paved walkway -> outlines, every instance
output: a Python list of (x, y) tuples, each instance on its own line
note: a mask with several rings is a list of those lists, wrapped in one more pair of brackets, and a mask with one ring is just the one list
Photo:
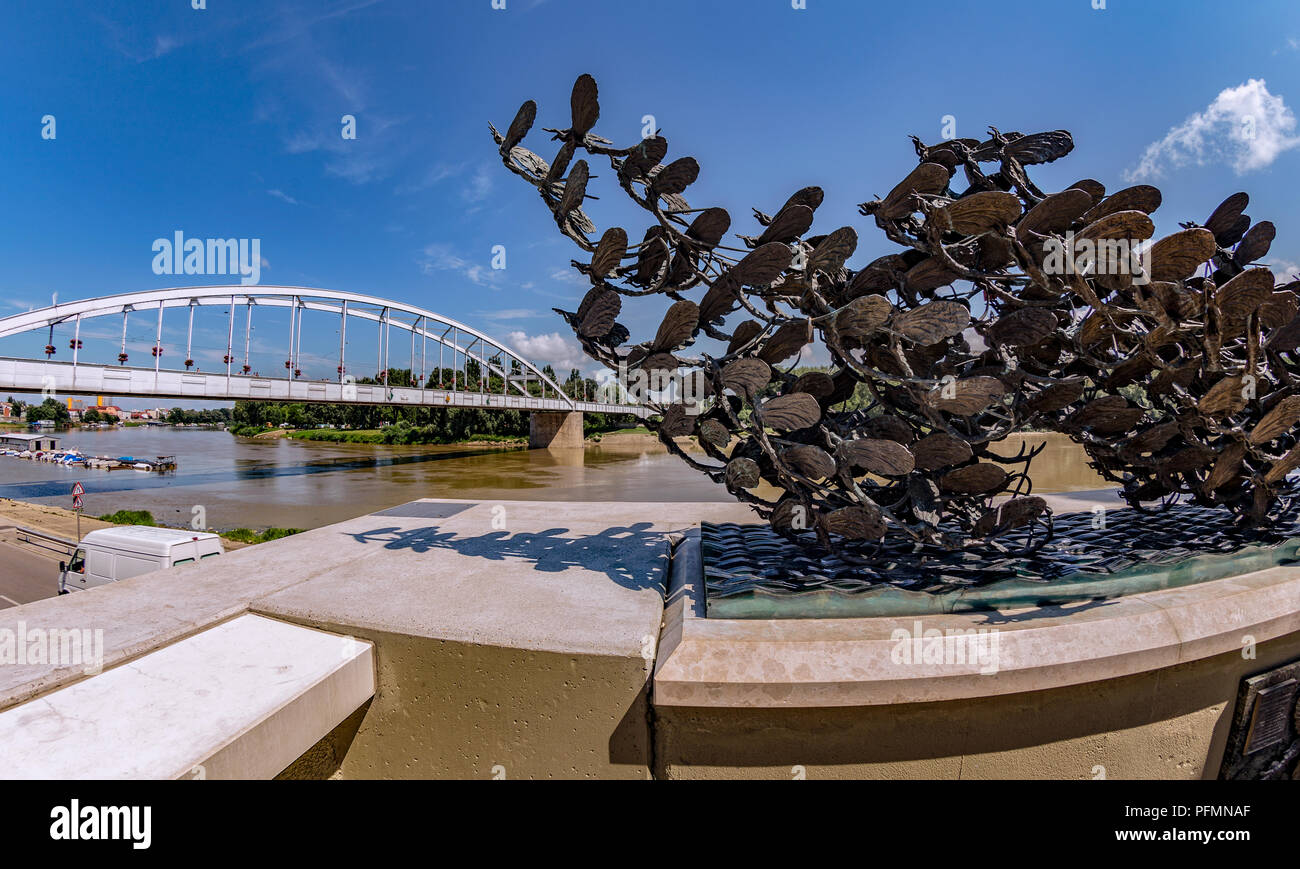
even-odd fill
[(0, 540), (0, 610), (11, 607), (57, 596), (58, 570), (58, 556), (53, 553), (45, 553), (30, 546)]

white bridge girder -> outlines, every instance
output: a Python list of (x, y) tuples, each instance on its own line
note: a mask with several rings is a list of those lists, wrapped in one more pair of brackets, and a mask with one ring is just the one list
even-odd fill
[(503, 410), (614, 413), (631, 413), (645, 417), (646, 409), (635, 406), (524, 396), (312, 380), (256, 377), (232, 374), (150, 369), (0, 357), (0, 390), (65, 394), (105, 395), (227, 401), (246, 400), (359, 405), (382, 405), (424, 407), (474, 407)]
[[(555, 381), (504, 343), (466, 325), (421, 308), (361, 294), (311, 288), (231, 285), (150, 290), (74, 301), (0, 318), (0, 338), (73, 323), (78, 331), (83, 320), (100, 317), (134, 315), (157, 318), (159, 337), (166, 311), (190, 309), (191, 334), (194, 308), (218, 308), (228, 313), (226, 371), (215, 372), (163, 369), (159, 358), (150, 368), (0, 357), (0, 389), (223, 400), (241, 399), (356, 404), (386, 404), (632, 413), (644, 418), (649, 411), (636, 405), (578, 401), (567, 396)], [(340, 370), (338, 380), (306, 380), (294, 375), (279, 378), (248, 376), (235, 366), (238, 350), (236, 318), (251, 317), (258, 308), (290, 308), (292, 324), (301, 322), (301, 310), (340, 316)], [(507, 394), (452, 390), (356, 384), (347, 372), (354, 362), (363, 371), (373, 362), (380, 370), (400, 365), (390, 358), (392, 326), (411, 335), (412, 373), (415, 369), (415, 337), (421, 338), (420, 374), (429, 373), (428, 342), (438, 349), (436, 368), (458, 368), (456, 357), (477, 362), (483, 372), (502, 377)], [(349, 318), (375, 323), (380, 331), (380, 360), (345, 360), (345, 335)], [(301, 328), (295, 325), (286, 348), (289, 359), (300, 360)], [(555, 395), (539, 398), (528, 393), (527, 383), (536, 381)], [(450, 350), (453, 364), (444, 366), (442, 350)]]

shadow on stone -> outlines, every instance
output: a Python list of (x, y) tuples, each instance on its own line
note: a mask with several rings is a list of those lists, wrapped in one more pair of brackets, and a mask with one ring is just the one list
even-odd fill
[(599, 532), (570, 538), (568, 528), (554, 528), (534, 533), (512, 533), (503, 530), (472, 537), (464, 537), (432, 526), (410, 529), (389, 526), (351, 534), (358, 543), (379, 545), (392, 550), (409, 549), (418, 553), (446, 548), (461, 555), (499, 561), (515, 559), (533, 562), (533, 570), (556, 574), (575, 567), (603, 573), (618, 585), (631, 590), (653, 589), (663, 594), (665, 587), (667, 536), (660, 532), (651, 532), (652, 522), (639, 522), (624, 526), (612, 526)]
[(652, 763), (651, 748), (653, 740), (649, 694), (649, 683), (648, 678), (612, 733), (609, 740), (609, 763), (644, 768), (649, 778)]
[(373, 698), (360, 707), (276, 776), (276, 780), (323, 780), (339, 777), (340, 767), (372, 703)]

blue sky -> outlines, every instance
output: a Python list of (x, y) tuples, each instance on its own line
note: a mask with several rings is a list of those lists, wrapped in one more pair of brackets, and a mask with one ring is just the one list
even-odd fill
[[(499, 165), (486, 123), (504, 128), (524, 98), (540, 102), (539, 126), (567, 126), (569, 89), (578, 73), (590, 72), (601, 85), (602, 118), (595, 131), (624, 145), (639, 139), (643, 115), (652, 114), (670, 143), (670, 157), (697, 156), (703, 173), (687, 194), (693, 205), (729, 208), (734, 231), (753, 232), (750, 207), (773, 211), (794, 189), (814, 183), (827, 189), (817, 228), (854, 224), (862, 239), (854, 266), (892, 249), (854, 206), (889, 190), (916, 161), (907, 134), (937, 141), (944, 115), (955, 117), (958, 135), (980, 137), (988, 125), (1027, 132), (1067, 127), (1076, 138), (1076, 152), (1033, 176), (1048, 191), (1094, 176), (1113, 190), (1142, 179), (1165, 191), (1157, 229), (1171, 232), (1179, 220), (1202, 220), (1229, 192), (1249, 190), (1252, 217), (1272, 219), (1280, 230), (1270, 258), (1287, 272), (1300, 262), (1300, 133), (1293, 113), (1300, 100), (1300, 3), (1125, 0), (1024, 0), (913, 3), (813, 0), (796, 10), (789, 0), (508, 0), (503, 11), (484, 0), (209, 0), (201, 11), (188, 0), (11, 0), (0, 7), (0, 179), (0, 315), (68, 299), (225, 279), (154, 275), (152, 242), (180, 230), (188, 237), (260, 238), (263, 282), (358, 291), (418, 304), (476, 326), (561, 369), (580, 360), (576, 345), (550, 307), (575, 305), (583, 290), (568, 264), (579, 252), (559, 234), (533, 190)], [(624, 219), (606, 166), (588, 210), (601, 228)], [(647, 302), (626, 317), (637, 340), (654, 328), (661, 305)], [(555, 146), (536, 132), (525, 143), (549, 158)], [(493, 245), (507, 249), (507, 269), (491, 270)], [(339, 135), (344, 114), (356, 117), (356, 140)], [(56, 138), (41, 138), (45, 115), (54, 115)], [(1239, 135), (1246, 115), (1256, 125), (1253, 139)], [(39, 352), (9, 342), (0, 353)], [(637, 218), (628, 233), (638, 239), (647, 221)]]

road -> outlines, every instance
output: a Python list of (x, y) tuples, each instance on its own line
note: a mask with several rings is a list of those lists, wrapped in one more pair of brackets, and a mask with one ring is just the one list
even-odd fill
[(46, 553), (29, 545), (17, 544), (10, 541), (0, 541), (0, 609), (7, 608), (57, 595), (58, 566), (59, 556), (54, 553)]

